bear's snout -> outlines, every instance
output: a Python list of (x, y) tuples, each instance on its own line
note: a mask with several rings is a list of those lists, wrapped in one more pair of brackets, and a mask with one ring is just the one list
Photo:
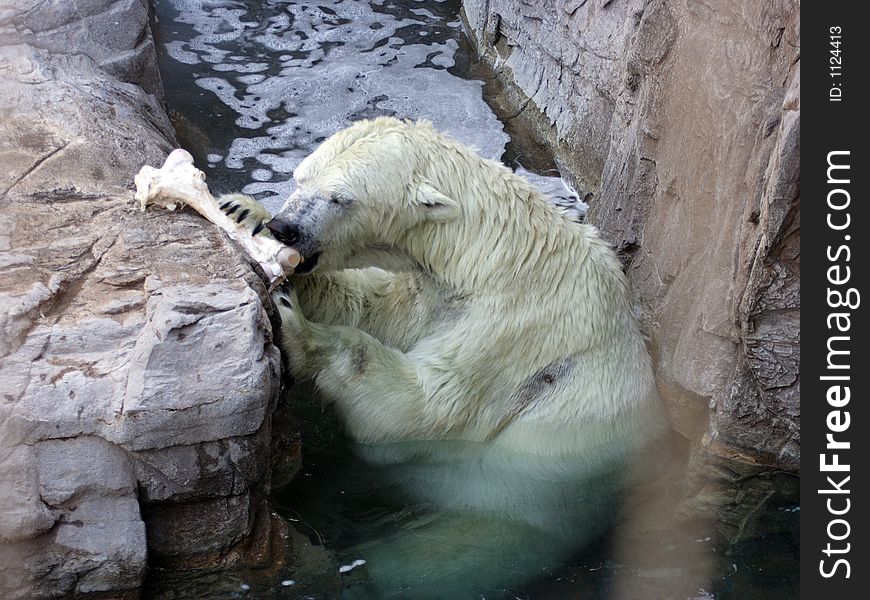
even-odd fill
[(311, 243), (311, 236), (306, 236), (302, 226), (284, 218), (274, 217), (266, 226), (275, 239), (298, 252), (301, 256), (301, 263), (292, 271), (298, 275), (311, 273), (317, 265), (321, 253)]
[(276, 217), (268, 222), (266, 226), (272, 234), (279, 242), (292, 247), (297, 244), (301, 238), (302, 230), (298, 225), (283, 219)]

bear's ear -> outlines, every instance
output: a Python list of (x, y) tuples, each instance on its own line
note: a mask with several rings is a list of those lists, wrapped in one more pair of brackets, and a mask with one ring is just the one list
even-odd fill
[(417, 206), (422, 210), (426, 220), (435, 221), (446, 221), (458, 217), (460, 213), (460, 208), (457, 202), (442, 193), (426, 181), (421, 181), (416, 187), (414, 201)]

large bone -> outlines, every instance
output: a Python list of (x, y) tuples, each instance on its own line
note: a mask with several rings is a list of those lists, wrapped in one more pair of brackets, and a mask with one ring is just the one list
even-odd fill
[(180, 204), (189, 206), (223, 230), (235, 241), (243, 247), (252, 259), (258, 262), (274, 287), (281, 283), (288, 274), (292, 273), (302, 258), (297, 251), (282, 244), (273, 238), (265, 231), (253, 237), (247, 228), (238, 224), (221, 210), (215, 198), (211, 195), (205, 182), (205, 174), (194, 166), (192, 156), (184, 149), (176, 149), (170, 153), (162, 167), (158, 169), (150, 166), (144, 166), (135, 177), (136, 192), (134, 198), (138, 200), (143, 211), (150, 205), (156, 205), (174, 211)]

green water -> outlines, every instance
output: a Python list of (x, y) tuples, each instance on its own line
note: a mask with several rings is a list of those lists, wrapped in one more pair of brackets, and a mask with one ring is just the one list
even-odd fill
[[(770, 498), (757, 516), (764, 530), (734, 545), (716, 537), (714, 521), (677, 515), (685, 487), (686, 442), (675, 435), (658, 451), (655, 461), (668, 463), (657, 478), (642, 481), (615, 499), (603, 534), (580, 543), (557, 564), (542, 564), (530, 573), (522, 556), (540, 556), (542, 542), (534, 533), (519, 538), (521, 546), (501, 567), (506, 579), (502, 585), (474, 587), (474, 582), (438, 597), (547, 599), (552, 598), (610, 599), (614, 598), (785, 599), (798, 597), (798, 535), (799, 510), (795, 504), (796, 490), (791, 489)], [(296, 528), (314, 543), (331, 548), (343, 565), (365, 556), (366, 542), (401, 534), (427, 518), (448, 518), (436, 507), (409, 496), (395, 472), (367, 463), (356, 454), (354, 445), (341, 434), (339, 423), (329, 410), (321, 408), (312, 391), (304, 387), (290, 398), (303, 426), (304, 463), (300, 478), (275, 494), (276, 508), (293, 521)], [(354, 577), (345, 577), (344, 585), (353, 591), (351, 598), (379, 598), (378, 593), (367, 594), (367, 574), (364, 566)], [(401, 598), (434, 597), (410, 587)], [(493, 533), (483, 524), (475, 533), (482, 537)], [(626, 543), (636, 552), (625, 552)]]

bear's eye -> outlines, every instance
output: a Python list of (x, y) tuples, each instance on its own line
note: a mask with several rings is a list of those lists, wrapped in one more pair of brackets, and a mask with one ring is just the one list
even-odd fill
[(352, 201), (350, 198), (341, 194), (332, 194), (330, 198), (330, 203), (334, 205), (341, 206), (348, 206)]

